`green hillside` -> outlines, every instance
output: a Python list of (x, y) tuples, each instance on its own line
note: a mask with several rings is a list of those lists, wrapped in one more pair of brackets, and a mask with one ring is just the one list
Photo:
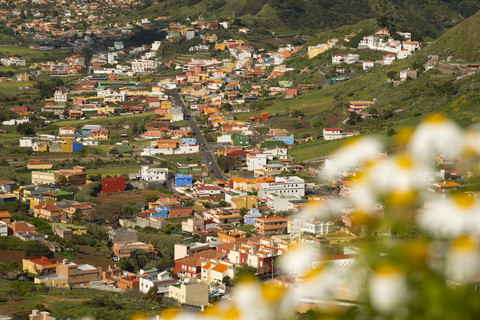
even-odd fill
[[(231, 20), (235, 17), (235, 24), (246, 25), (251, 28), (264, 29), (281, 34), (296, 31), (313, 34), (320, 30), (335, 28), (345, 25), (351, 25), (363, 20), (370, 18), (386, 17), (400, 29), (410, 31), (416, 34), (433, 38), (439, 37), (442, 31), (476, 11), (478, 2), (474, 0), (460, 0), (456, 1), (442, 0), (407, 1), (389, 0), (351, 0), (347, 1), (329, 0), (164, 0), (134, 14), (140, 17), (148, 17), (169, 16), (173, 19), (179, 19), (183, 20), (187, 17), (194, 19), (200, 17), (204, 19), (218, 19)], [(131, 12), (128, 17), (132, 17)]]
[(448, 31), (438, 39), (429, 45), (424, 51), (430, 54), (437, 54), (443, 56), (452, 56), (457, 59), (462, 59), (466, 61), (480, 61), (480, 12), (477, 12), (475, 15), (463, 21)]

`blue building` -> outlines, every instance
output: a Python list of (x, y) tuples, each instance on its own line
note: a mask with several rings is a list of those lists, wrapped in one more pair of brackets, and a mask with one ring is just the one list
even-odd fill
[(197, 145), (197, 140), (194, 138), (182, 138), (182, 144), (184, 145), (188, 145), (192, 146), (193, 145)]
[(3, 204), (9, 202), (13, 202), (17, 200), (14, 194), (0, 192), (0, 204)]
[(259, 209), (253, 208), (252, 207), (249, 211), (249, 213), (244, 216), (244, 224), (247, 225), (254, 225), (255, 219), (256, 218), (262, 217), (262, 216), (259, 211)]
[(176, 174), (175, 177), (175, 186), (178, 187), (182, 187), (191, 186), (193, 183), (192, 175), (180, 174)]
[(274, 136), (274, 140), (280, 140), (284, 142), (286, 146), (287, 145), (293, 145), (294, 143), (294, 135), (292, 134), (289, 136)]

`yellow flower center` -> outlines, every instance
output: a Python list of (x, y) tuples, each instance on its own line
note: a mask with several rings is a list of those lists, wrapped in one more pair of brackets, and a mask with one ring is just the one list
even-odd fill
[(475, 244), (470, 236), (463, 236), (461, 237), (456, 239), (452, 244), (452, 246), (453, 250), (466, 251), (471, 251), (475, 248)]
[(131, 320), (144, 320), (148, 319), (148, 315), (145, 313), (139, 312), (132, 315)]
[(222, 319), (235, 320), (240, 318), (240, 312), (235, 307), (230, 307), (224, 314)]
[(395, 137), (395, 140), (397, 144), (402, 146), (407, 144), (410, 140), (413, 134), (414, 130), (413, 128), (409, 127), (405, 128), (401, 128), (403, 129), (399, 130)]
[(441, 123), (447, 120), (446, 116), (445, 116), (441, 114), (435, 113), (430, 115), (425, 118), (425, 122), (439, 124), (437, 123)]
[(399, 273), (399, 269), (393, 265), (394, 264), (387, 262), (383, 262), (385, 263), (381, 263), (375, 270), (376, 273), (380, 275), (389, 276), (395, 275)]
[(304, 278), (306, 280), (311, 280), (315, 278), (321, 274), (325, 268), (325, 266), (323, 263), (316, 268), (310, 269), (305, 273)]
[(398, 206), (405, 206), (413, 204), (417, 199), (417, 192), (414, 190), (394, 190), (389, 194), (387, 198), (391, 205)]
[(179, 311), (178, 309), (169, 308), (169, 309), (164, 310), (160, 315), (161, 317), (162, 315), (164, 319), (169, 320), (173, 319), (178, 315)]
[(206, 316), (215, 316), (219, 315), (219, 310), (216, 304), (213, 304), (213, 305), (205, 309), (204, 313), (202, 313)]
[(262, 285), (262, 294), (265, 300), (270, 303), (278, 301), (284, 295), (285, 291), (284, 287), (268, 285), (264, 285), (263, 287)]
[(405, 155), (402, 155), (397, 157), (397, 163), (401, 168), (408, 169), (413, 167), (413, 162), (411, 158), (409, 156)]
[(470, 208), (474, 205), (475, 201), (475, 200), (473, 196), (466, 193), (458, 193), (453, 196), (453, 198), (454, 200), (457, 205), (462, 208)]

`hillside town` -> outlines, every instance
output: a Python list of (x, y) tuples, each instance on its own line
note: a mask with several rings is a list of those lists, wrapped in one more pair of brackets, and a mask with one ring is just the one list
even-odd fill
[[(284, 258), (296, 252), (296, 246), (305, 246), (319, 253), (309, 257), (308, 268), (348, 272), (362, 264), (367, 248), (362, 244), (373, 239), (396, 239), (405, 234), (415, 238), (414, 230), (400, 230), (390, 219), (393, 194), (425, 211), (432, 207), (430, 200), (420, 201), (420, 195), (430, 199), (461, 193), (478, 200), (478, 191), (467, 189), (476, 183), (474, 170), (467, 169), (469, 153), (437, 152), (432, 165), (412, 183), (410, 176), (386, 182), (375, 191), (384, 198), (368, 198), (368, 189), (395, 174), (388, 161), (396, 145), (402, 153), (414, 135), (378, 122), (407, 111), (405, 105), (387, 106), (382, 91), (375, 96), (352, 87), (344, 94), (335, 93), (335, 87), (363, 77), (385, 88), (402, 88), (429, 71), (432, 78), (456, 81), (479, 75), (479, 63), (440, 58), (436, 53), (416, 62), (425, 45), (410, 32), (378, 26), (372, 34), (359, 30), (328, 37), (328, 41), (283, 43), (273, 49), (248, 40), (253, 30), (236, 24), (234, 19), (174, 19), (157, 13), (156, 18), (123, 19), (123, 12), (139, 12), (149, 6), (142, 1), (38, 1), (23, 1), (0, 1), (0, 34), (24, 40), (0, 49), (0, 173), (0, 277), (6, 281), (32, 283), (39, 288), (75, 290), (81, 288), (116, 294), (131, 294), (132, 299), (158, 301), (157, 308), (182, 308), (202, 312), (216, 301), (235, 301), (235, 288), (245, 274), (275, 288), (302, 288), (311, 276), (300, 270), (296, 262), (290, 262), (290, 269), (284, 267)], [(386, 146), (361, 145), (346, 155), (341, 152), (371, 134), (386, 133)], [(333, 92), (322, 103), (332, 108), (318, 116), (316, 111), (325, 107), (311, 104), (310, 95), (319, 90)], [(352, 291), (335, 290), (331, 305), (356, 304)], [(37, 307), (28, 309), (29, 320), (54, 320), (54, 311)], [(306, 312), (326, 303), (306, 294), (300, 298)], [(409, 171), (414, 161), (400, 153), (397, 166)], [(362, 189), (358, 185), (378, 165), (380, 173)], [(3, 314), (0, 298), (0, 319), (15, 319), (13, 306)], [(321, 141), (325, 154), (308, 153), (309, 147)], [(454, 146), (447, 128), (438, 136)], [(438, 92), (452, 92), (454, 84), (435, 87)], [(466, 99), (464, 95), (450, 106), (459, 110)], [(443, 147), (434, 143), (421, 147), (438, 151)], [(328, 156), (345, 142), (346, 148)]]

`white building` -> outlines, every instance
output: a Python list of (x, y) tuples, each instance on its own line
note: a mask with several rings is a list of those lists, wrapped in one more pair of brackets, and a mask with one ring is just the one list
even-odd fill
[(302, 227), (302, 232), (307, 233), (318, 235), (328, 234), (333, 228), (333, 223), (331, 222), (322, 222), (308, 221), (304, 221)]
[(35, 138), (24, 137), (26, 138), (20, 138), (19, 143), (20, 143), (20, 147), (33, 147), (34, 139)]
[(151, 51), (157, 51), (159, 48), (161, 44), (161, 41), (156, 41), (152, 43)]
[(54, 101), (57, 102), (67, 102), (68, 100), (68, 95), (65, 91), (65, 93), (59, 90), (56, 90), (54, 94)]
[(323, 135), (325, 140), (332, 140), (355, 136), (359, 134), (357, 131), (343, 131), (339, 128), (324, 128), (323, 131)]
[(202, 264), (201, 271), (201, 279), (202, 283), (209, 284), (214, 283), (221, 284), (224, 277), (228, 276), (232, 279), (234, 278), (235, 268), (235, 264), (225, 261), (207, 261)]
[(267, 164), (267, 156), (266, 154), (258, 153), (251, 153), (247, 154), (247, 167), (249, 171), (251, 171), (258, 170), (263, 168), (263, 166)]
[(116, 50), (120, 50), (124, 49), (124, 45), (122, 41), (115, 41), (114, 44), (114, 46)]
[(140, 176), (141, 174), (141, 179), (145, 181), (164, 181), (168, 179), (168, 169), (166, 168), (150, 168), (147, 166), (142, 166), (141, 169)]
[(140, 59), (136, 59), (132, 61), (132, 68), (133, 72), (142, 72), (153, 71), (157, 68), (158, 64), (157, 61), (153, 60)]
[(375, 63), (374, 61), (362, 61), (362, 64), (363, 70), (366, 70), (370, 68), (374, 67)]
[(7, 223), (4, 222), (0, 220), (0, 236), (8, 236), (8, 227)]
[(23, 123), (27, 123), (31, 121), (27, 118), (22, 118), (24, 119), (13, 119), (5, 121), (4, 120), (2, 124), (5, 126), (15, 126)]
[(275, 182), (269, 183), (262, 183), (258, 191), (258, 198), (264, 199), (270, 194), (284, 195), (295, 196), (299, 196), (303, 197), (305, 194), (305, 181), (299, 177), (293, 176), (288, 177), (276, 177)]
[(173, 279), (167, 271), (159, 272), (142, 272), (142, 269), (140, 272), (141, 275), (139, 283), (139, 289), (141, 292), (146, 294), (152, 287), (157, 286), (157, 292), (161, 294), (168, 294), (169, 286), (177, 283), (177, 280)]
[(7, 58), (4, 58), (0, 59), (0, 63), (1, 61), (3, 65), (8, 66), (26, 66), (26, 60), (20, 57), (11, 57)]

